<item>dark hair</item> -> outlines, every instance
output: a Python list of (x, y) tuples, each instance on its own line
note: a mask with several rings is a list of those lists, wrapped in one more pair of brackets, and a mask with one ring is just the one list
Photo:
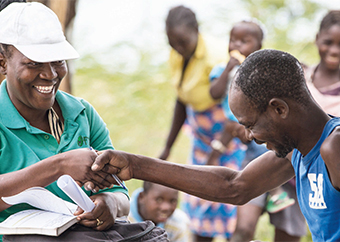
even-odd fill
[(5, 57), (10, 58), (12, 55), (12, 49), (10, 47), (11, 45), (0, 43), (0, 53), (4, 55)]
[(319, 32), (323, 31), (321, 30), (326, 30), (333, 26), (334, 25), (339, 25), (340, 27), (340, 10), (332, 10), (327, 13), (322, 20), (320, 25)]
[(190, 9), (182, 5), (171, 8), (168, 14), (166, 21), (166, 27), (168, 28), (172, 28), (183, 24), (192, 29), (198, 30), (198, 24), (195, 13)]
[(10, 4), (14, 2), (26, 2), (26, 0), (0, 0), (0, 11), (1, 11), (5, 8)]
[(145, 193), (148, 193), (149, 189), (150, 190), (154, 183), (148, 181), (144, 181), (143, 184), (143, 189)]
[(262, 42), (264, 38), (264, 32), (262, 28), (259, 23), (255, 22), (255, 20), (242, 20), (242, 21), (235, 24), (234, 26), (236, 26), (238, 24), (247, 24), (252, 26), (253, 28), (253, 33), (256, 38), (257, 38), (260, 43), (262, 43)]
[(301, 104), (306, 105), (309, 92), (306, 83), (303, 70), (298, 60), (288, 53), (271, 49), (266, 49), (254, 52), (246, 58), (246, 59), (241, 65), (236, 74), (233, 84), (241, 90), (247, 97), (249, 102), (261, 113), (266, 111), (269, 101), (273, 98), (286, 98), (293, 99)]

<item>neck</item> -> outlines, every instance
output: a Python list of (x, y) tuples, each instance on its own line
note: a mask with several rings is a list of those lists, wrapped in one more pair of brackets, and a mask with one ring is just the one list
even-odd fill
[(304, 111), (304, 115), (299, 115), (299, 119), (293, 132), (295, 132), (298, 139), (297, 146), (296, 148), (300, 151), (303, 156), (307, 155), (310, 151), (316, 144), (320, 138), (322, 134), (324, 128), (327, 122), (331, 119), (320, 107), (316, 106), (317, 107), (309, 109)]

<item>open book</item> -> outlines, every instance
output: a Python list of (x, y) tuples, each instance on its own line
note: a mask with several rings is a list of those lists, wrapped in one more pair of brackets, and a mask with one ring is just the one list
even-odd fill
[[(0, 234), (40, 234), (52, 236), (58, 236), (78, 221), (73, 214), (77, 210), (77, 205), (63, 200), (46, 189), (42, 187), (32, 187), (16, 195), (8, 197), (2, 197), (2, 200), (8, 204), (13, 205), (21, 203), (26, 203), (39, 209), (34, 209), (24, 210), (11, 215), (4, 221), (0, 223)], [(58, 179), (58, 185), (63, 191), (67, 190), (67, 195), (71, 197), (76, 203), (86, 211), (91, 211), (95, 205), (93, 203), (74, 181), (70, 176), (64, 175)], [(89, 208), (86, 207), (86, 202)]]

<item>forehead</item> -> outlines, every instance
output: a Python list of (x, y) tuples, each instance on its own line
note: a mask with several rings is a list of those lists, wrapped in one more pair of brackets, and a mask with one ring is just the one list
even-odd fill
[(168, 37), (181, 38), (189, 38), (195, 31), (191, 28), (189, 27), (185, 24), (181, 24), (173, 27), (168, 27), (166, 28)]
[(235, 25), (234, 26), (231, 31), (231, 35), (237, 35), (250, 36), (255, 38), (258, 39), (260, 35), (259, 31), (260, 31), (257, 26), (251, 23), (242, 22)]
[(22, 60), (29, 60), (29, 59), (13, 46), (11, 45), (8, 46), (8, 51), (10, 55), (9, 59), (13, 59), (14, 58)]
[(336, 24), (337, 25), (333, 25), (326, 29), (323, 29), (321, 30), (319, 35), (322, 37), (326, 36), (327, 35), (339, 35), (340, 33), (340, 25)]
[(149, 190), (148, 194), (155, 196), (172, 196), (174, 197), (178, 195), (178, 190), (173, 189), (162, 185), (157, 184), (153, 184)]
[(233, 113), (239, 122), (241, 124), (246, 126), (247, 124), (252, 123), (256, 120), (257, 115), (256, 111), (253, 106), (250, 103), (246, 96), (239, 88), (235, 87), (235, 85), (231, 85), (229, 92), (229, 96), (228, 99), (230, 108)]

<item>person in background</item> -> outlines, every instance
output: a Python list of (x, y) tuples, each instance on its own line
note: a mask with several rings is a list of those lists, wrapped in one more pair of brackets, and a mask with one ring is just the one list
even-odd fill
[(324, 112), (311, 95), (307, 87), (303, 70), (301, 65), (297, 59), (288, 53), (276, 50), (268, 49), (257, 51), (248, 56), (238, 70), (231, 84), (228, 95), (230, 108), (237, 119), (246, 129), (246, 137), (250, 140), (254, 140), (259, 144), (264, 144), (270, 150), (249, 163), (242, 171), (236, 171), (225, 167), (215, 166), (197, 166), (172, 163), (149, 157), (111, 150), (104, 151), (97, 157), (92, 167), (93, 171), (103, 170), (115, 174), (124, 181), (133, 178), (145, 180), (171, 187), (190, 194), (215, 201), (241, 205), (253, 198), (286, 182), (295, 176), (298, 201), (302, 212), (306, 219), (314, 242), (335, 241), (340, 241), (340, 210), (339, 206), (340, 198), (340, 167), (339, 162), (340, 152), (338, 148), (340, 144), (340, 118), (330, 116)]
[(339, 69), (340, 61), (340, 10), (332, 10), (327, 13), (322, 20), (316, 38), (315, 42), (317, 47), (320, 58), (320, 62), (316, 65), (309, 67), (305, 68), (306, 75), (306, 79), (308, 83), (314, 85), (318, 89), (321, 94), (328, 95), (340, 95), (340, 67)]
[[(228, 102), (228, 86), (236, 71), (244, 60), (253, 52), (261, 49), (264, 36), (264, 32), (260, 24), (256, 19), (240, 21), (234, 25), (230, 32), (229, 49), (230, 60), (226, 66), (222, 65), (216, 65), (209, 76), (213, 80), (211, 84), (210, 93), (214, 99), (222, 99), (224, 112), (227, 118), (222, 136), (219, 140), (214, 140), (212, 143), (213, 150), (208, 160), (208, 164), (214, 165), (216, 159), (220, 153), (219, 147), (226, 147), (232, 138), (236, 137), (248, 145), (246, 155), (242, 165), (243, 168), (254, 159), (260, 155), (268, 151), (263, 145), (258, 145), (253, 141), (249, 141), (245, 136), (245, 131), (243, 126), (239, 124), (237, 120), (231, 111)], [(237, 222), (235, 231), (230, 241), (233, 242), (241, 242), (253, 239), (259, 217), (266, 211), (269, 213), (270, 221), (275, 227), (275, 237), (274, 241), (299, 241), (301, 237), (306, 234), (306, 227), (305, 220), (300, 210), (299, 205), (295, 203), (296, 195), (294, 180), (264, 194), (237, 208)]]
[(177, 207), (178, 201), (178, 190), (174, 189), (150, 182), (144, 181), (143, 183), (143, 187), (135, 190), (131, 196), (129, 220), (132, 222), (140, 222), (146, 220), (150, 220), (159, 227), (164, 228), (168, 235), (170, 242), (189, 242), (190, 240), (189, 219), (185, 213)]
[[(79, 222), (76, 228), (88, 230), (86, 241), (91, 241), (91, 235), (95, 236), (104, 233), (110, 233), (109, 229), (118, 217), (128, 216), (129, 210), (129, 202), (128, 191), (117, 185), (112, 186), (115, 182), (112, 176), (106, 172), (95, 173), (91, 172), (90, 168), (97, 154), (90, 147), (96, 150), (113, 149), (108, 130), (104, 122), (94, 108), (86, 101), (58, 90), (60, 84), (67, 71), (66, 60), (78, 58), (78, 52), (68, 43), (63, 33), (58, 17), (48, 8), (42, 4), (35, 2), (30, 3), (14, 2), (9, 5), (0, 12), (0, 72), (7, 77), (0, 86), (0, 197), (12, 196), (28, 188), (36, 186), (44, 187), (62, 199), (72, 202), (70, 198), (57, 186), (56, 181), (61, 175), (68, 174), (81, 185), (85, 184), (94, 188), (101, 188), (99, 192), (85, 191), (95, 203), (95, 207), (92, 212), (85, 213), (79, 208), (76, 212)], [(0, 222), (15, 212), (30, 208), (27, 204), (22, 204), (11, 206), (0, 200)], [(49, 236), (38, 236), (40, 241), (48, 240)], [(79, 238), (85, 234), (79, 231)]]
[[(173, 79), (173, 83), (177, 92), (177, 96), (171, 129), (162, 152), (159, 158), (164, 160), (168, 158), (170, 151), (181, 128), (186, 120), (191, 130), (192, 135), (191, 139), (192, 145), (189, 164), (202, 165), (206, 164), (208, 156), (211, 151), (210, 143), (221, 135), (225, 118), (221, 105), (218, 101), (213, 100), (209, 93), (209, 74), (214, 66), (222, 61), (210, 48), (206, 43), (198, 28), (198, 23), (194, 12), (189, 8), (182, 6), (178, 6), (171, 9), (168, 14), (166, 21), (166, 31), (169, 43), (172, 48), (169, 60)], [(182, 209), (189, 215), (191, 222), (191, 227), (194, 241), (212, 241), (215, 236), (220, 235), (229, 238), (234, 230), (236, 222), (236, 207), (228, 204), (215, 203), (184, 194)], [(244, 146), (240, 141), (235, 139), (231, 143), (229, 149), (222, 153), (219, 159), (219, 165), (238, 170), (245, 155)]]

